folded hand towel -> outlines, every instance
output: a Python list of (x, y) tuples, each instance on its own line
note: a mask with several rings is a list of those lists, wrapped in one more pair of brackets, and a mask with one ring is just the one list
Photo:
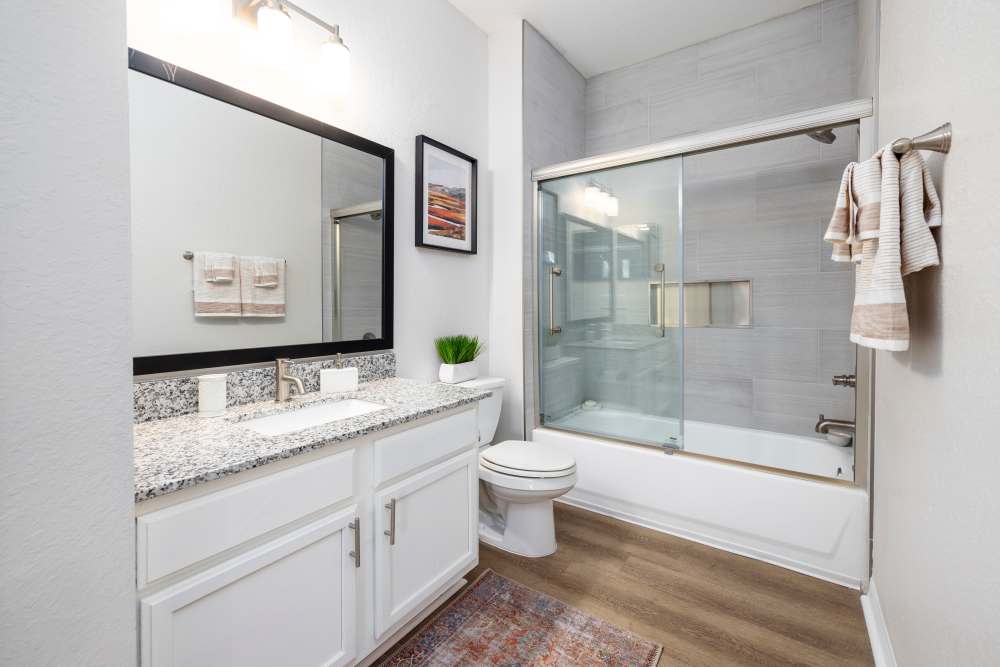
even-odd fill
[(239, 269), (238, 265), (234, 260), (231, 270), (233, 274), (229, 282), (209, 281), (207, 274), (207, 260), (209, 256), (220, 254), (196, 251), (192, 260), (192, 282), (194, 309), (195, 317), (239, 317), (241, 313), (241, 297)]
[(216, 283), (227, 282), (233, 282), (236, 272), (236, 259), (234, 255), (226, 253), (205, 253), (205, 280)]
[(845, 171), (833, 216), (824, 238), (834, 244), (832, 260), (858, 262), (850, 339), (854, 342), (870, 348), (899, 351), (909, 349), (909, 326), (902, 277), (912, 272), (938, 264), (937, 246), (929, 230), (941, 223), (940, 204), (928, 171), (919, 153), (911, 151), (898, 160), (888, 145), (865, 162), (849, 164)]
[[(240, 289), (242, 305), (242, 313), (244, 317), (285, 317), (285, 279), (286, 263), (283, 258), (255, 257), (240, 257)], [(261, 286), (257, 284), (258, 279), (257, 266), (266, 267), (273, 262), (273, 284), (266, 286)]]
[(276, 287), (279, 283), (279, 259), (273, 258), (258, 257), (254, 259), (254, 286), (259, 287)]

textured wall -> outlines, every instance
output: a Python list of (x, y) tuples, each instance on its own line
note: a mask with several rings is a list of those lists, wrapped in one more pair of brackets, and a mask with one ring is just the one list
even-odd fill
[[(585, 143), (584, 124), (586, 79), (532, 26), (525, 21), (523, 31), (524, 178), (525, 219), (523, 246), (524, 257), (530, 259), (534, 232), (531, 222), (533, 209), (531, 169), (578, 158), (584, 155)], [(556, 364), (546, 371), (549, 394), (558, 406), (578, 405), (582, 399), (581, 372), (579, 364)], [(533, 268), (528, 260), (524, 265), (523, 309), (525, 313), (524, 348), (525, 369), (529, 378), (533, 376), (537, 353), (534, 347), (535, 329), (538, 325), (534, 309)], [(525, 423), (532, 424), (535, 417), (533, 381), (525, 389), (524, 403)]]
[(125, 8), (123, 2), (82, 3), (64, 0), (41, 3), (0, 3), (0, 91), (0, 285), (0, 536), (0, 665), (135, 665), (134, 549), (129, 334), (129, 240), (128, 131), (125, 56)]
[(949, 156), (928, 154), (942, 200), (943, 222), (938, 234), (942, 265), (908, 278), (907, 292), (912, 338), (909, 352), (877, 354), (875, 416), (874, 577), (899, 666), (1000, 665), (1000, 579), (996, 556), (1000, 551), (1000, 486), (997, 482), (997, 387), (1000, 382), (1000, 348), (997, 344), (1000, 240), (995, 195), (1000, 176), (1000, 134), (995, 113), (1000, 100), (1000, 48), (1000, 5), (993, 0), (883, 0), (879, 79), (879, 135), (882, 142), (927, 131), (945, 121), (954, 122), (954, 144)]
[(680, 135), (715, 129), (852, 99), (855, 94), (857, 50), (857, 8), (855, 0), (826, 0), (797, 12), (589, 79), (586, 90), (586, 154), (591, 155), (642, 145)]
[[(352, 90), (342, 101), (328, 95), (313, 70), (325, 34), (303, 20), (293, 19), (295, 50), (282, 59), (266, 57), (264, 50), (249, 48), (230, 22), (231, 4), (228, 0), (177, 3), (166, 0), (128, 0), (128, 45), (394, 148), (395, 156), (395, 345), (401, 377), (435, 379), (439, 362), (431, 340), (438, 335), (461, 333), (489, 337), (491, 218), (488, 204), (491, 181), (487, 172), (487, 37), (445, 0), (393, 3), (389, 11), (385, 4), (356, 0), (334, 3), (304, 0), (299, 4), (330, 23), (338, 23), (352, 56)], [(478, 255), (471, 256), (414, 247), (414, 136), (422, 133), (480, 159)], [(489, 351), (480, 366), (487, 368)]]
[(490, 305), (490, 374), (505, 378), (507, 383), (499, 428), (494, 440), (522, 438), (523, 370), (522, 321), (523, 201), (523, 147), (521, 142), (523, 122), (522, 97), (522, 26), (520, 20), (510, 19), (489, 36), (488, 77), (489, 103), (488, 127), (490, 156), (488, 168), (493, 184), (493, 196), (490, 202), (493, 220), (498, 221), (494, 229)]

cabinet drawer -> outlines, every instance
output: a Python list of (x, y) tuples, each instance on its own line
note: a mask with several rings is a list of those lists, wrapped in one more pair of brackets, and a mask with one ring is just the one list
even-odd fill
[(478, 424), (476, 408), (472, 409), (379, 439), (374, 443), (374, 482), (376, 486), (405, 473), (418, 468), (430, 462), (442, 459), (478, 442)]
[(309, 514), (353, 497), (355, 491), (354, 474), (355, 450), (350, 450), (321, 460), (286, 470), (142, 516), (137, 518), (137, 574), (140, 587)]

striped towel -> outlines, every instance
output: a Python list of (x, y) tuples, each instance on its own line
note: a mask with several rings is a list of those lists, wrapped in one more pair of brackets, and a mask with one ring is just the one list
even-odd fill
[(909, 326), (902, 277), (939, 263), (936, 243), (930, 229), (941, 225), (941, 206), (927, 167), (918, 151), (909, 151), (898, 161), (890, 146), (886, 147), (864, 162), (849, 164), (844, 172), (833, 215), (824, 239), (833, 244), (832, 261), (850, 261), (858, 264), (850, 338), (853, 342), (870, 348), (897, 351), (909, 349)]

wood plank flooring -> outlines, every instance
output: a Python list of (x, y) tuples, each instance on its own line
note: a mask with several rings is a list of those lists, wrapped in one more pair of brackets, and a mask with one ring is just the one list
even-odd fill
[(472, 582), (485, 567), (663, 645), (660, 666), (773, 665), (874, 665), (857, 591), (754, 560), (557, 503), (556, 510), (558, 553), (542, 559), (522, 558), (481, 544), (480, 564), (468, 578)]

